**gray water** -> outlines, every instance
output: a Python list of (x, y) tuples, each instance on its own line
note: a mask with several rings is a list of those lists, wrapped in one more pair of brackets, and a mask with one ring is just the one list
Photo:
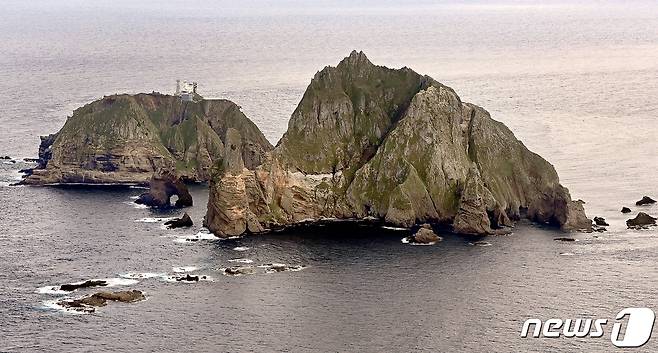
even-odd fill
[[(376, 2), (323, 1), (310, 4), (299, 1), (0, 1), (0, 154), (19, 158), (36, 156), (39, 135), (57, 131), (74, 108), (105, 95), (120, 92), (172, 92), (177, 78), (199, 81), (201, 95), (233, 99), (274, 144), (283, 135), (289, 117), (314, 73), (327, 65), (334, 65), (353, 49), (363, 50), (374, 63), (394, 67), (408, 66), (454, 88), (464, 100), (483, 106), (512, 129), (527, 146), (553, 163), (574, 198), (584, 199), (589, 216), (604, 216), (611, 225), (604, 234), (577, 234), (578, 243), (553, 242), (558, 232), (527, 224), (520, 225), (511, 236), (489, 238), (490, 247), (471, 246), (468, 239), (446, 233), (444, 242), (432, 247), (410, 246), (400, 243), (406, 232), (345, 225), (233, 240), (183, 241), (199, 232), (207, 198), (205, 186), (193, 187), (195, 206), (188, 211), (196, 223), (192, 229), (166, 230), (158, 223), (139, 222), (145, 218), (174, 216), (133, 207), (130, 202), (140, 189), (69, 189), (9, 187), (26, 163), (0, 163), (0, 327), (0, 352), (216, 351), (357, 351), (361, 352), (458, 351), (480, 352), (615, 351), (608, 337), (576, 339), (520, 338), (521, 325), (527, 318), (612, 318), (623, 307), (658, 307), (657, 230), (627, 231), (619, 208), (629, 206), (645, 194), (657, 197), (658, 133), (658, 6), (651, 2), (551, 2), (541, 5), (525, 2), (496, 3), (482, 2)], [(118, 278), (130, 272), (171, 274), (180, 266), (198, 267), (191, 272), (211, 276), (215, 281), (195, 284), (171, 283), (157, 277), (110, 289), (141, 289), (149, 299), (141, 303), (111, 305), (86, 316), (67, 313), (48, 305), (62, 295), (41, 293), (39, 288), (94, 278)], [(235, 264), (236, 257), (254, 260), (253, 265), (275, 262), (308, 266), (301, 271), (233, 277), (223, 276), (218, 269)], [(656, 336), (638, 351), (657, 351)], [(655, 217), (657, 205), (642, 208)]]

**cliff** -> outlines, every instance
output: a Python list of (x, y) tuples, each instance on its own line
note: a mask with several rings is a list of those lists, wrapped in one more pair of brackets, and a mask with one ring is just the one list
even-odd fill
[(454, 90), (407, 68), (395, 70), (373, 65), (362, 52), (353, 52), (335, 67), (326, 67), (315, 75), (289, 122), (288, 129), (273, 151), (266, 153), (260, 166), (252, 170), (246, 168), (240, 150), (246, 137), (239, 131), (232, 131), (226, 142), (231, 148), (220, 172), (212, 180), (205, 224), (215, 234), (225, 237), (258, 232), (326, 218), (359, 219), (372, 217), (394, 225), (407, 226), (425, 222), (448, 224), (458, 233), (484, 235), (502, 232), (522, 218), (560, 227), (564, 230), (590, 230), (591, 222), (585, 215), (581, 202), (571, 200), (568, 190), (559, 183), (558, 175), (552, 165), (525, 147), (504, 124), (492, 119), (487, 111), (475, 105), (462, 102)]
[(237, 105), (227, 100), (207, 100), (197, 95), (195, 102), (182, 102), (180, 97), (154, 93), (131, 95), (124, 94), (108, 96), (77, 109), (58, 133), (43, 137), (39, 151), (39, 164), (22, 183), (29, 184), (80, 183), (147, 183), (155, 172), (161, 170), (174, 171), (189, 181), (206, 181), (210, 179), (213, 166), (221, 161), (225, 153), (224, 140), (228, 129), (236, 129), (244, 137), (240, 148), (246, 167), (253, 168), (261, 163), (262, 156), (273, 148), (257, 127), (242, 113)]

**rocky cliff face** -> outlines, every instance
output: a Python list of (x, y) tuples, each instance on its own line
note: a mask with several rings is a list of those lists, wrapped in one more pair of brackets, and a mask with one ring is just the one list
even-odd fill
[[(263, 157), (263, 164), (253, 170), (246, 169), (239, 157), (245, 154), (235, 150), (211, 184), (206, 226), (220, 236), (232, 236), (328, 218), (360, 218), (373, 217), (396, 225), (407, 226), (427, 222), (451, 224), (456, 232), (481, 235), (497, 233), (522, 218), (558, 226), (565, 230), (590, 229), (591, 225), (580, 202), (572, 201), (567, 189), (561, 186), (553, 166), (526, 148), (503, 124), (492, 119), (484, 109), (462, 101), (452, 89), (407, 68), (395, 70), (373, 65), (363, 53), (354, 52), (336, 67), (327, 67), (316, 74), (291, 118), (287, 131), (275, 149)], [(244, 136), (237, 132), (232, 135), (232, 147), (239, 149)]]
[(151, 94), (123, 95), (108, 96), (77, 109), (59, 132), (42, 138), (37, 169), (23, 181), (27, 184), (75, 183), (147, 183), (153, 174), (159, 170), (174, 171), (188, 180), (201, 181), (209, 180), (213, 166), (221, 163), (225, 152), (224, 140), (227, 129), (232, 128), (240, 132), (244, 138), (240, 147), (245, 166), (252, 168), (260, 164), (263, 155), (273, 148), (257, 127), (240, 110), (238, 106), (228, 100), (207, 100), (197, 97), (197, 103), (183, 103), (178, 97), (155, 93)]

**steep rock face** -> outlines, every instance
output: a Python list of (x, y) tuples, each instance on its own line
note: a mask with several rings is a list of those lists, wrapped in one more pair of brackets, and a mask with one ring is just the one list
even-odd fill
[(248, 167), (252, 168), (259, 164), (265, 152), (273, 148), (255, 125), (240, 111), (238, 106), (228, 100), (206, 100), (198, 96), (198, 102), (184, 103), (178, 97), (154, 93), (152, 94), (122, 95), (108, 96), (77, 109), (58, 133), (42, 138), (38, 167), (23, 182), (27, 184), (75, 183), (147, 183), (154, 173), (160, 170), (174, 171), (188, 180), (204, 181), (209, 180), (213, 166), (223, 159), (224, 149), (223, 137), (227, 128), (235, 128), (245, 136), (243, 149)]
[(323, 218), (357, 218), (374, 217), (396, 225), (408, 226), (425, 222), (449, 223), (461, 234), (494, 234), (498, 228), (511, 226), (513, 221), (524, 217), (538, 222), (552, 224), (567, 230), (592, 228), (580, 202), (571, 200), (567, 189), (562, 186), (552, 165), (526, 148), (503, 124), (492, 119), (484, 109), (461, 101), (453, 90), (409, 69), (391, 70), (371, 64), (363, 53), (354, 52), (334, 68), (328, 67), (316, 75), (291, 118), (288, 130), (277, 146), (255, 170), (247, 170), (236, 160), (212, 181), (206, 225), (221, 237), (260, 231)]

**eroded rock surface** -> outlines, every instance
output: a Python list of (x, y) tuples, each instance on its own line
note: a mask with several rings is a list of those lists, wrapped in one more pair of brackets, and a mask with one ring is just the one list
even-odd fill
[(152, 177), (149, 183), (149, 191), (140, 195), (134, 203), (148, 205), (146, 206), (163, 209), (171, 207), (171, 200), (172, 196), (178, 196), (173, 206), (179, 208), (193, 206), (193, 199), (187, 187), (181, 178), (167, 171), (164, 171)]
[(239, 157), (244, 155), (240, 135), (231, 133), (235, 148), (224, 160), (223, 170), (212, 180), (205, 225), (220, 238), (258, 232), (326, 218), (350, 219), (371, 217), (404, 227), (426, 222), (452, 224), (456, 232), (479, 235), (494, 234), (498, 228), (511, 226), (514, 221), (524, 218), (560, 227), (564, 230), (591, 230), (591, 221), (586, 217), (582, 201), (572, 201), (567, 189), (561, 185), (552, 165), (525, 147), (505, 125), (492, 119), (483, 108), (462, 101), (452, 89), (407, 68), (395, 70), (373, 65), (363, 53), (354, 52), (336, 67), (327, 67), (316, 74), (291, 118), (286, 133), (273, 151), (265, 154), (261, 165), (251, 171)]
[(164, 169), (182, 176), (185, 180), (198, 181), (209, 181), (214, 165), (223, 159), (225, 150), (223, 138), (227, 129), (235, 129), (243, 136), (241, 148), (246, 167), (252, 169), (260, 163), (265, 153), (273, 148), (258, 128), (240, 111), (240, 107), (227, 100), (217, 99), (207, 100), (197, 95), (195, 102), (182, 102), (179, 97), (156, 93), (131, 95), (126, 94), (107, 96), (75, 110), (58, 133), (41, 137), (37, 166), (22, 182), (35, 185), (80, 183), (87, 184), (115, 183), (122, 184), (146, 184), (154, 174)]

